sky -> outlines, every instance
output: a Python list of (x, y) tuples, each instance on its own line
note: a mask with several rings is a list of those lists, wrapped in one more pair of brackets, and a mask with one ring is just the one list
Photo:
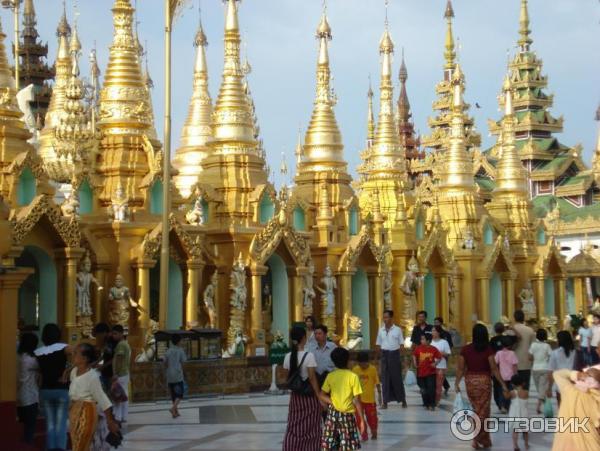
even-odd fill
[[(311, 114), (315, 92), (317, 45), (314, 35), (321, 14), (322, 0), (243, 0), (239, 9), (243, 46), (253, 69), (249, 78), (261, 131), (275, 183), (289, 182), (294, 172), (294, 152), (299, 127), (305, 130)], [(585, 161), (589, 164), (598, 135), (598, 125), (594, 118), (600, 99), (600, 2), (596, 0), (529, 0), (533, 48), (544, 63), (543, 72), (550, 79), (548, 92), (556, 95), (552, 114), (565, 117), (564, 131), (558, 138), (567, 145), (583, 144)], [(345, 156), (353, 175), (360, 161), (359, 154), (365, 143), (368, 76), (372, 78), (377, 101), (380, 66), (378, 48), (385, 17), (384, 0), (327, 0), (328, 16), (333, 33), (330, 57), (338, 103), (335, 109), (345, 146)], [(487, 120), (500, 118), (497, 100), (506, 71), (508, 51), (513, 56), (518, 38), (519, 0), (454, 0), (454, 32), (459, 41), (459, 56), (466, 78), (466, 100), (473, 105), (477, 102), (481, 108), (471, 110), (483, 139), (482, 148), (489, 148), (496, 140), (488, 134)], [(436, 99), (434, 88), (442, 76), (445, 27), (444, 13), (446, 0), (389, 0), (389, 28), (396, 47), (394, 73), (398, 71), (403, 47), (409, 74), (408, 89), (415, 125), (421, 134), (428, 134), (427, 119), (432, 113), (431, 104)], [(199, 19), (198, 0), (190, 0), (193, 4), (175, 24), (173, 39), (173, 149), (177, 148), (192, 88), (194, 50), (192, 45)], [(163, 123), (164, 76), (163, 39), (163, 0), (137, 0), (140, 38), (149, 52), (149, 67), (155, 86), (153, 94), (157, 130), (162, 137)], [(89, 51), (96, 43), (101, 70), (105, 72), (112, 35), (111, 0), (78, 0), (76, 7), (83, 49), (82, 72), (87, 73)], [(202, 20), (209, 42), (207, 53), (212, 97), (217, 97), (223, 63), (224, 6), (221, 0), (201, 0)], [(34, 0), (38, 15), (38, 30), (42, 40), (49, 43), (49, 60), (53, 61), (56, 54), (55, 30), (62, 11), (62, 0)], [(13, 31), (11, 13), (3, 9), (0, 14), (4, 31), (12, 42)], [(283, 153), (291, 170), (286, 181), (279, 171)], [(70, 22), (74, 17), (74, 0), (67, 0), (67, 12)]]

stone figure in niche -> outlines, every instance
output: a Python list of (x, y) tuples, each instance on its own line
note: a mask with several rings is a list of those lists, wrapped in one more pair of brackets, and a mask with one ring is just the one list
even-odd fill
[(186, 215), (186, 219), (188, 223), (194, 225), (199, 226), (204, 224), (204, 216), (203, 199), (200, 195), (196, 200), (193, 207)]
[(462, 248), (464, 249), (471, 250), (475, 249), (475, 239), (472, 230), (468, 229), (465, 231)]
[(531, 281), (527, 281), (522, 289), (519, 294), (519, 298), (521, 302), (521, 309), (525, 315), (525, 320), (534, 319), (537, 317), (537, 311), (534, 297), (534, 293), (532, 288)]
[(383, 290), (384, 308), (388, 310), (392, 310), (392, 287), (393, 289), (392, 275), (390, 271), (388, 271), (384, 274), (383, 285)]
[(316, 297), (316, 293), (314, 289), (314, 283), (313, 281), (315, 269), (313, 264), (311, 263), (308, 268), (308, 273), (304, 275), (303, 298), (303, 305), (305, 310), (312, 312), (312, 308), (314, 299)]
[(337, 287), (337, 282), (335, 278), (332, 273), (331, 267), (327, 265), (324, 271), (324, 275), (321, 279), (322, 286), (317, 286), (317, 288), (322, 294), (322, 299), (324, 300), (325, 308), (325, 315), (329, 316), (333, 316), (335, 311), (335, 298), (334, 291)]
[(217, 316), (216, 312), (215, 301), (218, 285), (218, 272), (216, 269), (211, 277), (211, 281), (206, 287), (203, 293), (203, 300), (204, 304), (209, 320), (209, 328), (214, 329), (217, 327)]
[(128, 204), (128, 199), (122, 186), (119, 184), (116, 190), (114, 195), (111, 200), (111, 204), (109, 208), (109, 217), (115, 222), (128, 222), (130, 214)]
[(241, 311), (245, 311), (247, 306), (247, 297), (246, 278), (245, 267), (241, 255), (233, 266), (230, 278), (230, 288), (232, 292), (230, 300), (232, 307), (233, 307)]
[(129, 288), (124, 285), (122, 275), (118, 274), (115, 278), (114, 286), (110, 288), (108, 296), (109, 304), (109, 308), (108, 319), (110, 324), (113, 325), (119, 324), (127, 330), (130, 316), (130, 308), (138, 308), (138, 304), (131, 299)]
[(91, 299), (90, 289), (92, 284), (96, 284), (98, 291), (102, 290), (103, 288), (91, 272), (91, 261), (89, 256), (87, 253), (83, 258), (80, 271), (77, 273), (76, 282), (77, 312), (77, 316), (82, 317), (87, 317), (92, 316)]
[(419, 274), (419, 267), (418, 262), (414, 255), (413, 255), (409, 261), (407, 267), (407, 271), (405, 272), (401, 281), (400, 288), (404, 296), (404, 312), (403, 317), (407, 320), (414, 320), (416, 315), (417, 298), (417, 292), (420, 287), (422, 282), (422, 278)]

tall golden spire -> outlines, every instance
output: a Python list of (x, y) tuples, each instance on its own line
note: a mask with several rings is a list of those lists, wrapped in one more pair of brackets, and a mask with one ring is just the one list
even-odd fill
[(493, 192), (496, 195), (515, 195), (522, 199), (526, 199), (528, 195), (528, 189), (524, 169), (515, 145), (515, 120), (513, 102), (512, 86), (509, 77), (507, 76), (503, 86), (505, 101), (505, 114), (502, 123), (502, 146), (498, 164), (496, 170), (496, 186)]
[(450, 144), (444, 155), (444, 166), (441, 172), (440, 189), (445, 190), (462, 192), (475, 190), (475, 184), (472, 167), (473, 165), (471, 156), (467, 153), (464, 110), (465, 106), (463, 97), (464, 83), (464, 76), (461, 69), (460, 64), (456, 64), (452, 77), (452, 94)]
[(304, 155), (302, 170), (319, 171), (329, 170), (337, 168), (345, 172), (347, 166), (343, 156), (343, 146), (342, 139), (333, 108), (336, 102), (331, 89), (331, 74), (328, 50), (328, 43), (332, 38), (331, 28), (327, 20), (326, 9), (324, 9), (316, 33), (316, 37), (319, 41), (319, 49), (317, 63), (317, 77), (316, 96), (310, 122), (306, 132), (303, 150)]
[(172, 164), (178, 169), (179, 173), (175, 178), (175, 184), (185, 198), (189, 196), (191, 186), (198, 181), (198, 177), (202, 169), (201, 162), (206, 156), (208, 150), (207, 143), (212, 137), (211, 119), (213, 108), (209, 91), (208, 76), (208, 70), (206, 58), (206, 48), (208, 42), (200, 21), (194, 42), (196, 51), (193, 80), (193, 91), (188, 110), (188, 115), (181, 134), (181, 143)]
[(105, 135), (139, 134), (143, 135), (148, 133), (153, 124), (148, 92), (143, 80), (139, 55), (139, 46), (134, 38), (133, 29), (133, 23), (134, 9), (131, 5), (130, 0), (115, 0), (112, 10), (113, 14), (114, 34), (113, 43), (110, 48), (108, 65), (105, 75), (104, 85), (100, 97), (100, 119), (99, 126)]
[(212, 116), (212, 138), (208, 142), (208, 154), (202, 161), (201, 183), (210, 185), (223, 196), (224, 201), (217, 214), (224, 222), (250, 226), (255, 224), (256, 217), (250, 193), (259, 187), (268, 183), (266, 165), (262, 148), (256, 134), (257, 130), (252, 100), (244, 85), (244, 72), (241, 65), (240, 50), (241, 39), (238, 18), (238, 6), (236, 0), (227, 0), (224, 36), (225, 46), (222, 80)]
[(445, 40), (445, 51), (444, 56), (446, 61), (445, 65), (445, 69), (453, 70), (455, 66), (455, 60), (456, 56), (452, 25), (452, 21), (454, 17), (454, 12), (451, 0), (448, 0), (444, 16), (447, 22), (447, 26)]
[(373, 106), (373, 98), (374, 94), (372, 89), (370, 77), (369, 78), (369, 86), (367, 94), (368, 102), (367, 125), (367, 147), (371, 147), (375, 138), (375, 133), (376, 129), (374, 117)]
[(520, 18), (519, 22), (520, 26), (519, 32), (520, 38), (518, 42), (522, 52), (529, 51), (531, 45), (533, 41), (530, 36), (531, 31), (530, 28), (530, 22), (528, 8), (528, 0), (521, 0)]
[(11, 174), (8, 169), (17, 155), (32, 148), (27, 142), (31, 135), (22, 120), (22, 113), (17, 104), (16, 97), (15, 82), (8, 63), (4, 41), (6, 37), (3, 31), (0, 22), (0, 95), (3, 100), (0, 105), (0, 195), (6, 198), (10, 203), (16, 201), (16, 194), (10, 200), (9, 195), (17, 185), (11, 178), (14, 174)]
[(404, 52), (402, 52), (402, 57), (401, 64), (399, 72), (400, 88), (400, 93), (398, 99), (397, 106), (398, 110), (397, 115), (398, 119), (398, 123), (401, 124), (409, 122), (411, 117), (410, 108), (410, 104), (407, 93), (406, 84), (408, 77), (408, 73), (404, 57)]
[(66, 92), (71, 78), (72, 68), (71, 46), (82, 48), (78, 36), (72, 37), (71, 28), (67, 20), (66, 9), (63, 7), (63, 13), (57, 28), (58, 46), (58, 50), (55, 65), (55, 81), (52, 90), (51, 100), (46, 114), (44, 126), (40, 134), (38, 152), (51, 179), (56, 180), (63, 180), (68, 177), (60, 168), (58, 161), (60, 158), (57, 154), (55, 147), (55, 131), (61, 122), (61, 118), (64, 113), (66, 98)]

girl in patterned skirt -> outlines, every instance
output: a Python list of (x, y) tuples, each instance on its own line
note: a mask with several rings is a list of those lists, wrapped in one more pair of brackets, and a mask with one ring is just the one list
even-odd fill
[(360, 432), (356, 422), (354, 413), (362, 417), (363, 411), (359, 396), (362, 392), (360, 380), (356, 374), (347, 369), (349, 358), (349, 352), (345, 349), (340, 347), (333, 350), (330, 357), (337, 369), (327, 375), (322, 388), (321, 399), (329, 405), (321, 438), (321, 450), (334, 450), (347, 451), (361, 449), (359, 431), (363, 436), (366, 432), (364, 421), (360, 425)]

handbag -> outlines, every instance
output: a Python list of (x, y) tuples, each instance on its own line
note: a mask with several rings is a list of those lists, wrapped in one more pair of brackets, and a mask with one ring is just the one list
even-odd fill
[(119, 402), (117, 403), (128, 401), (128, 397), (126, 393), (121, 385), (118, 381), (114, 381), (111, 386), (110, 391), (110, 396), (114, 403), (115, 402)]
[(293, 373), (289, 375), (288, 380), (288, 387), (293, 393), (305, 396), (309, 396), (314, 394), (309, 379), (302, 379), (301, 370), (303, 364), (306, 357), (308, 353), (305, 353), (296, 369)]
[(543, 409), (543, 414), (545, 418), (553, 418), (554, 416), (554, 412), (551, 398), (546, 398), (544, 402)]
[(410, 370), (407, 370), (405, 377), (405, 385), (409, 386), (414, 385), (417, 383), (417, 379), (415, 375), (414, 371)]

